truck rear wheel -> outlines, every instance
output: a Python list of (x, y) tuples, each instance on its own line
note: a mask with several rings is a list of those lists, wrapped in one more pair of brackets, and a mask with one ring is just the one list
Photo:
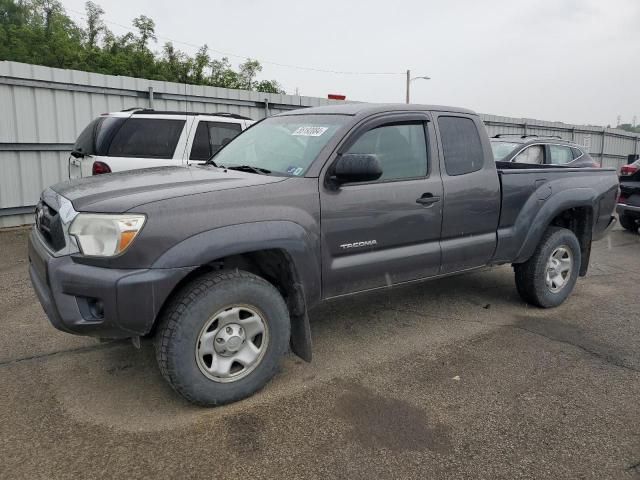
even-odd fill
[(163, 314), (156, 338), (156, 356), (162, 375), (175, 390), (190, 401), (203, 406), (219, 405), (239, 400), (249, 396), (263, 387), (277, 371), (281, 358), (287, 350), (290, 336), (290, 323), (288, 310), (284, 300), (276, 288), (262, 278), (244, 271), (221, 271), (200, 276), (188, 284), (172, 299)]
[(574, 233), (567, 229), (559, 227), (549, 227), (545, 233), (531, 258), (526, 262), (514, 265), (516, 285), (519, 295), (528, 303), (544, 308), (555, 307), (563, 303), (573, 290), (579, 274), (581, 262), (581, 252), (579, 243)]
[(635, 219), (630, 216), (626, 215), (620, 215), (619, 218), (621, 226), (627, 230), (631, 232), (636, 233), (638, 230), (638, 224)]

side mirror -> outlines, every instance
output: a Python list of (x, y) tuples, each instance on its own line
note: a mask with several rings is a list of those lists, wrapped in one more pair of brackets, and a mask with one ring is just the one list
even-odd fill
[(375, 155), (369, 154), (343, 154), (337, 160), (334, 166), (331, 178), (333, 182), (339, 185), (344, 183), (372, 181), (379, 179), (383, 172), (379, 161)]

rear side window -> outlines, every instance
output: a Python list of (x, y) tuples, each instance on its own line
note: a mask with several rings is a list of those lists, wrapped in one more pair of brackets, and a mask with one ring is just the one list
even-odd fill
[(98, 117), (87, 125), (77, 138), (72, 150), (86, 155), (91, 155), (95, 153), (95, 133), (104, 119), (103, 117)]
[(129, 118), (122, 126), (115, 135), (109, 147), (107, 155), (115, 157), (142, 157), (168, 159), (173, 157), (179, 138), (186, 120), (175, 120), (140, 118)]
[(576, 159), (583, 155), (583, 152), (579, 149), (575, 147), (573, 147), (571, 148), (573, 155), (573, 159)]
[(549, 145), (550, 155), (550, 164), (561, 165), (566, 164), (571, 162), (574, 158), (570, 147), (558, 145)]
[(479, 170), (483, 167), (484, 161), (484, 154), (479, 134), (475, 124), (471, 119), (460, 117), (439, 117), (438, 122), (443, 149), (446, 170), (448, 175), (453, 176), (461, 175), (471, 173)]
[(197, 128), (190, 156), (190, 160), (207, 160), (223, 146), (230, 142), (236, 136), (241, 132), (241, 128), (240, 124), (232, 123), (208, 122), (200, 121)]

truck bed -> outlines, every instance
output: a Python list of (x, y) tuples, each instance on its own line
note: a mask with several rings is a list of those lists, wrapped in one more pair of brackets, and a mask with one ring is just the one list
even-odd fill
[(562, 210), (572, 208), (572, 203), (576, 204), (588, 198), (593, 210), (593, 232), (604, 231), (610, 222), (610, 214), (615, 206), (618, 184), (615, 169), (593, 168), (568, 168), (560, 166), (518, 164), (507, 162), (495, 162), (501, 186), (501, 208), (497, 236), (497, 246), (493, 263), (503, 263), (524, 258), (528, 253), (526, 249), (527, 237), (536, 234), (536, 228), (543, 228), (549, 223), (536, 221), (544, 217), (547, 212), (562, 206)]

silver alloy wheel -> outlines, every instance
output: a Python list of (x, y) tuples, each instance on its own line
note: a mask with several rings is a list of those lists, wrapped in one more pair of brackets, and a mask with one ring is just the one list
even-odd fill
[(547, 287), (551, 292), (556, 293), (563, 289), (568, 282), (571, 276), (573, 264), (573, 256), (568, 246), (563, 245), (556, 248), (549, 257), (546, 268), (545, 276), (545, 280)]
[(241, 305), (233, 305), (221, 310), (216, 313), (205, 323), (198, 336), (196, 344), (196, 361), (199, 368), (204, 375), (213, 381), (226, 383), (236, 381), (246, 376), (258, 366), (265, 354), (269, 340), (269, 334), (267, 325), (261, 312), (253, 306)]

